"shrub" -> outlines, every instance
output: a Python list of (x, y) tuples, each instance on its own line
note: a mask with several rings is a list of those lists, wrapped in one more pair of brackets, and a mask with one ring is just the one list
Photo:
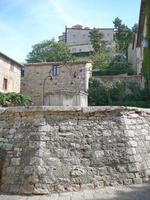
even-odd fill
[(24, 95), (13, 92), (9, 93), (0, 93), (0, 105), (3, 106), (24, 106), (29, 104), (30, 101), (31, 103), (31, 97)]
[(124, 82), (117, 82), (117, 83), (113, 85), (101, 83), (100, 81), (96, 80), (92, 80), (90, 81), (89, 92), (88, 90), (89, 96), (89, 104), (92, 105), (98, 106), (99, 105), (110, 105), (114, 102), (118, 102), (123, 101), (124, 97), (125, 99), (126, 90), (126, 86)]
[(121, 106), (128, 106), (139, 107), (143, 107), (147, 108), (150, 107), (150, 99), (147, 99), (145, 94), (145, 90), (140, 88), (140, 86), (136, 83), (133, 82), (129, 83), (122, 82), (118, 82), (112, 85), (108, 84), (109, 83), (104, 84), (97, 80), (91, 80), (90, 83), (89, 92), (88, 90), (89, 96), (89, 105), (96, 106), (111, 105), (116, 106), (114, 105)]
[[(133, 74), (133, 71), (130, 64), (125, 57), (121, 55), (119, 55), (115, 56), (111, 61), (105, 60), (107, 61), (105, 66), (103, 66), (106, 63), (103, 61), (103, 65), (98, 61), (97, 63), (95, 61), (95, 68), (99, 70), (97, 71), (93, 71), (93, 76), (96, 76), (111, 75), (128, 74), (131, 75)], [(99, 66), (98, 63), (98, 62), (99, 62)], [(105, 57), (104, 59), (106, 59)]]

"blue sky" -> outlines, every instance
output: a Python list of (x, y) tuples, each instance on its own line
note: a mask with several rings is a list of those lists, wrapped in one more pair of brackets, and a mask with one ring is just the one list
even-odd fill
[(140, 5), (140, 0), (74, 0), (0, 0), (0, 51), (17, 60), (17, 61), (24, 62), (26, 56), (31, 49), (32, 45), (41, 41), (53, 38), (57, 40), (58, 36), (64, 31), (65, 24), (69, 27), (76, 24), (80, 24), (84, 26), (93, 27), (113, 27), (113, 21), (116, 16), (122, 19), (124, 23), (131, 27), (132, 27), (134, 23), (138, 22)]

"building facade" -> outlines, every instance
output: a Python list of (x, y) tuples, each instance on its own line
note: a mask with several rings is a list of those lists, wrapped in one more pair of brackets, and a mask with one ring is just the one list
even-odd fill
[(132, 67), (135, 73), (137, 74), (141, 74), (142, 72), (144, 56), (144, 48), (147, 46), (145, 37), (146, 39), (147, 26), (146, 9), (146, 0), (141, 0), (141, 5), (139, 19), (138, 31), (134, 38), (133, 42), (129, 45), (128, 52), (128, 60), (132, 65)]
[[(69, 47), (70, 51), (70, 53), (85, 53), (93, 51), (93, 49), (90, 40), (89, 35), (89, 31), (90, 33), (91, 29), (87, 27), (84, 28), (80, 25), (76, 25), (70, 28), (67, 28), (66, 26), (65, 31), (60, 37), (59, 35), (59, 41), (65, 42)], [(103, 34), (103, 39), (106, 43), (107, 47), (110, 52), (112, 52), (115, 50), (114, 33), (114, 29), (112, 28), (98, 28), (99, 32)]]
[(14, 60), (4, 54), (0, 52), (0, 92), (6, 92), (4, 93), (10, 92), (14, 92), (18, 93), (20, 92), (21, 74), (21, 69), (23, 66)]
[(87, 106), (88, 102), (86, 101), (88, 100), (86, 91), (88, 90), (88, 84), (91, 72), (91, 67), (92, 67), (91, 63), (83, 62), (70, 62), (66, 63), (40, 63), (26, 64), (24, 70), (24, 77), (22, 77), (21, 86), (21, 92), (26, 95), (32, 96), (33, 105), (62, 106)]

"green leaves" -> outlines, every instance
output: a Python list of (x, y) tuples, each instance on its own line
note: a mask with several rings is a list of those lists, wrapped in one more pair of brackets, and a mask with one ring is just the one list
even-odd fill
[(0, 93), (0, 105), (3, 106), (25, 106), (29, 104), (30, 101), (31, 103), (31, 97), (16, 93), (12, 92), (10, 93)]
[[(122, 20), (117, 17), (117, 19), (116, 17), (114, 21), (113, 24), (114, 22), (115, 32), (115, 36), (116, 46), (116, 50), (120, 53), (124, 55), (127, 55), (128, 46), (132, 38), (132, 33), (131, 29), (126, 26), (126, 25), (122, 23)], [(135, 28), (137, 27), (133, 27), (133, 31)]]
[(99, 32), (99, 30), (95, 28), (93, 29), (89, 32), (89, 34), (90, 40), (95, 53), (102, 52), (105, 48), (105, 42), (103, 40), (103, 34)]
[(27, 57), (26, 61), (29, 63), (46, 62), (52, 62), (63, 61), (67, 61), (69, 58), (69, 49), (67, 45), (65, 43), (61, 42), (55, 42), (55, 40), (53, 39), (51, 40), (46, 40), (40, 43), (36, 44), (32, 47), (32, 51), (27, 55)]
[(145, 92), (145, 90), (141, 89), (139, 85), (137, 83), (131, 82), (119, 82), (121, 81), (114, 83), (106, 82), (104, 83), (99, 80), (92, 79), (90, 82), (90, 86), (88, 91), (89, 97), (89, 105), (95, 106), (110, 105), (132, 106), (143, 107), (150, 107), (150, 103), (149, 99), (146, 99)]
[(99, 69), (95, 72), (93, 72), (94, 77), (95, 76), (107, 75), (111, 75), (128, 74), (133, 74), (133, 69), (132, 71), (131, 66), (130, 64), (125, 57), (121, 55), (117, 55), (113, 58), (111, 58), (106, 54), (102, 54), (102, 53), (99, 55), (95, 55), (94, 59), (94, 68)]

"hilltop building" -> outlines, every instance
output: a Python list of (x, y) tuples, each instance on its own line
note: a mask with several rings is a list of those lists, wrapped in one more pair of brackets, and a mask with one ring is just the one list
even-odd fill
[[(71, 54), (78, 53), (85, 53), (92, 52), (93, 50), (90, 40), (89, 36), (89, 32), (93, 29), (91, 29), (88, 27), (83, 28), (81, 25), (75, 25), (70, 28), (66, 27), (65, 30), (61, 36), (59, 36), (59, 41), (65, 42), (69, 47), (70, 51)], [(115, 50), (114, 33), (114, 29), (112, 28), (98, 28), (99, 32), (103, 34), (104, 40), (106, 42), (107, 48), (110, 52), (113, 52)]]

